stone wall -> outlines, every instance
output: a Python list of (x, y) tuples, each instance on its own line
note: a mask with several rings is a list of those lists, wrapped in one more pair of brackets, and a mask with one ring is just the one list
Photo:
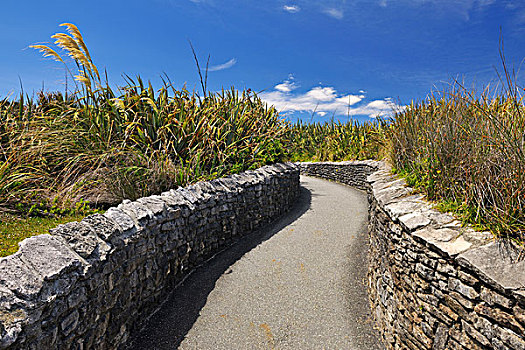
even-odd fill
[(372, 310), (387, 349), (525, 349), (525, 260), (519, 260), (519, 252), (512, 244), (496, 241), (488, 232), (476, 232), (470, 228), (462, 226), (451, 216), (432, 209), (432, 205), (408, 188), (403, 180), (395, 177), (385, 163), (367, 161), (363, 162), (321, 163), (301, 163), (301, 172), (367, 189), (370, 208), (369, 232), (370, 242), (368, 285)]
[(130, 333), (154, 310), (170, 291), (192, 268), (242, 235), (277, 217), (292, 205), (299, 189), (299, 171), (297, 166), (289, 163), (263, 167), (257, 170), (197, 184), (135, 201), (126, 201), (102, 214), (92, 215), (81, 221), (58, 226), (47, 234), (29, 238), (20, 243), (20, 249), (16, 254), (0, 259), (0, 349), (114, 349), (125, 343)]

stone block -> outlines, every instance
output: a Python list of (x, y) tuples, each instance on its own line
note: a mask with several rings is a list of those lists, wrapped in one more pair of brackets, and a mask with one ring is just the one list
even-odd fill
[(490, 347), (490, 341), (483, 335), (479, 332), (469, 323), (464, 320), (462, 320), (462, 327), (465, 333), (466, 333), (472, 338), (483, 346)]
[(98, 213), (89, 216), (83, 219), (82, 223), (89, 225), (96, 235), (105, 241), (109, 243), (113, 242), (115, 237), (120, 236), (121, 232), (120, 226), (114, 221), (108, 217), (104, 215)]
[(412, 191), (406, 187), (402, 186), (397, 186), (395, 187), (391, 186), (387, 186), (380, 189), (375, 189), (375, 183), (372, 188), (372, 192), (375, 198), (381, 206), (385, 206), (388, 204), (398, 201), (403, 197), (408, 196)]
[(77, 310), (74, 310), (74, 311), (65, 317), (64, 317), (60, 323), (61, 328), (62, 332), (66, 337), (73, 332), (77, 325), (79, 320), (79, 314)]
[[(505, 348), (511, 349), (515, 349), (524, 350), (525, 348), (525, 340), (523, 337), (524, 332), (516, 333), (507, 329), (495, 326), (495, 332), (497, 333), (497, 337), (507, 346)], [(517, 335), (520, 334), (521, 336)]]
[(118, 238), (123, 238), (131, 236), (137, 232), (137, 228), (134, 221), (128, 214), (121, 210), (117, 208), (112, 207), (107, 210), (103, 215), (117, 224), (120, 229), (116, 234), (120, 233), (121, 237)]
[(29, 266), (38, 274), (39, 278), (51, 281), (59, 278), (63, 275), (69, 272), (78, 273), (85, 264), (81, 257), (76, 254), (63, 243), (48, 234), (34, 236), (26, 239), (19, 244), (20, 248), (19, 253), (20, 258), (25, 265)]
[(525, 329), (516, 320), (513, 315), (506, 312), (496, 307), (491, 307), (483, 302), (476, 305), (474, 311), (478, 314), (484, 316), (503, 327), (508, 328), (514, 331), (519, 334), (525, 334)]
[(516, 255), (516, 249), (511, 246), (502, 244), (498, 242), (492, 242), (486, 245), (466, 251), (457, 257), (458, 263), (477, 273), (481, 279), (482, 279), (498, 291), (503, 292), (506, 290), (516, 290), (525, 287), (525, 260), (518, 261), (515, 257)]
[(476, 299), (479, 295), (479, 294), (474, 288), (467, 285), (455, 278), (451, 277), (448, 280), (448, 286), (449, 290), (455, 291), (467, 298), (471, 300), (472, 300)]
[(50, 230), (50, 234), (63, 242), (72, 249), (81, 257), (91, 264), (95, 263), (101, 260), (105, 260), (106, 255), (111, 248), (106, 242), (97, 236), (90, 225), (82, 221), (83, 222), (70, 222), (59, 226)]
[(117, 209), (119, 209), (128, 215), (133, 221), (136, 227), (141, 229), (151, 224), (154, 217), (154, 213), (146, 206), (136, 201), (133, 202), (125, 199), (122, 203), (117, 206)]
[(514, 304), (514, 301), (490, 289), (483, 286), (482, 285), (480, 294), (480, 298), (484, 301), (489, 305), (493, 306), (498, 305), (502, 306), (508, 309), (512, 308)]
[(167, 213), (167, 205), (164, 201), (161, 196), (156, 195), (152, 195), (152, 196), (140, 198), (136, 201), (139, 203), (143, 205), (149, 209), (153, 214), (155, 216), (165, 216)]
[(458, 315), (462, 318), (464, 319), (468, 319), (469, 315), (466, 309), (455, 299), (453, 295), (445, 295), (444, 298), (446, 305)]
[(519, 306), (515, 305), (513, 309), (513, 314), (515, 318), (522, 326), (523, 327), (525, 327), (525, 310)]
[(416, 198), (406, 197), (401, 200), (384, 206), (385, 210), (391, 218), (395, 221), (401, 216), (420, 210), (430, 209), (430, 205), (428, 203)]
[(447, 256), (453, 257), (469, 249), (472, 245), (463, 238), (458, 230), (445, 228), (437, 228), (427, 227), (413, 232), (413, 236), (416, 237), (427, 245), (432, 247)]
[(415, 212), (407, 214), (406, 214), (399, 217), (399, 221), (404, 227), (408, 232), (411, 232), (422, 227), (424, 227), (430, 224), (431, 220), (421, 212)]
[(434, 337), (434, 341), (432, 346), (432, 350), (445, 350), (448, 338), (448, 329), (445, 325), (441, 324), (440, 323), (436, 330), (435, 336)]

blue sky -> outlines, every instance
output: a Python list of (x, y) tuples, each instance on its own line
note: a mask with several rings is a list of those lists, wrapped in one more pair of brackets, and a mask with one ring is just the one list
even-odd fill
[(25, 91), (30, 93), (44, 86), (46, 90), (64, 90), (64, 67), (27, 47), (34, 43), (51, 41), (50, 36), (65, 29), (59, 23), (70, 22), (79, 26), (98, 69), (106, 68), (112, 84), (123, 84), (122, 74), (137, 75), (158, 85), (164, 72), (179, 87), (186, 83), (189, 89), (198, 89), (198, 77), (188, 40), (192, 42), (203, 66), (210, 54), (209, 90), (218, 90), (222, 87), (251, 88), (290, 119), (322, 121), (334, 116), (345, 121), (350, 116), (363, 121), (390, 112), (392, 107), (424, 99), (431, 90), (458, 77), (478, 86), (497, 82), (495, 68), (501, 68), (498, 50), (501, 26), (508, 64), (518, 70), (525, 55), (525, 1), (495, 0), (292, 0), (208, 0), (44, 1), (2, 0), (0, 19), (0, 98), (18, 92), (21, 80)]

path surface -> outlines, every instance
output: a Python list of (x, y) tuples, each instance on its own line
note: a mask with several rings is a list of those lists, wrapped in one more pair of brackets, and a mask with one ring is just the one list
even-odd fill
[(191, 274), (152, 318), (147, 326), (130, 344), (130, 349), (364, 349), (382, 349), (372, 326), (366, 291), (367, 253), (367, 205), (365, 193), (341, 185), (310, 177), (301, 177), (302, 190), (300, 200), (290, 214), (262, 232), (251, 235), (219, 255)]

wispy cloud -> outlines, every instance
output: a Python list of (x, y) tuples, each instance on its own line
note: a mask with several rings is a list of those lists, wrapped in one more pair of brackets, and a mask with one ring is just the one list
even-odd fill
[(297, 88), (297, 87), (294, 81), (294, 76), (291, 74), (290, 74), (287, 80), (275, 86), (275, 90), (286, 93), (291, 91)]
[(295, 5), (284, 5), (283, 8), (286, 11), (292, 13), (296, 13), (300, 11), (301, 10), (299, 6)]
[(344, 15), (344, 13), (342, 10), (334, 8), (326, 8), (328, 9), (324, 9), (323, 12), (328, 15), (339, 20), (343, 19)]
[(208, 69), (208, 71), (212, 72), (214, 71), (218, 71), (230, 68), (236, 64), (237, 62), (238, 61), (234, 58), (223, 64), (213, 66)]
[(274, 105), (277, 110), (284, 113), (297, 112), (308, 112), (312, 113), (315, 111), (317, 115), (323, 116), (329, 113), (342, 116), (351, 115), (367, 115), (372, 118), (379, 116), (390, 115), (392, 111), (402, 109), (402, 107), (394, 103), (391, 98), (387, 98), (375, 100), (369, 102), (365, 101), (366, 97), (361, 89), (358, 94), (341, 94), (337, 92), (335, 88), (327, 86), (316, 86), (304, 93), (294, 93), (297, 87), (291, 74), (288, 79), (283, 82), (276, 85), (272, 91), (263, 92), (259, 94), (262, 99), (270, 105)]

